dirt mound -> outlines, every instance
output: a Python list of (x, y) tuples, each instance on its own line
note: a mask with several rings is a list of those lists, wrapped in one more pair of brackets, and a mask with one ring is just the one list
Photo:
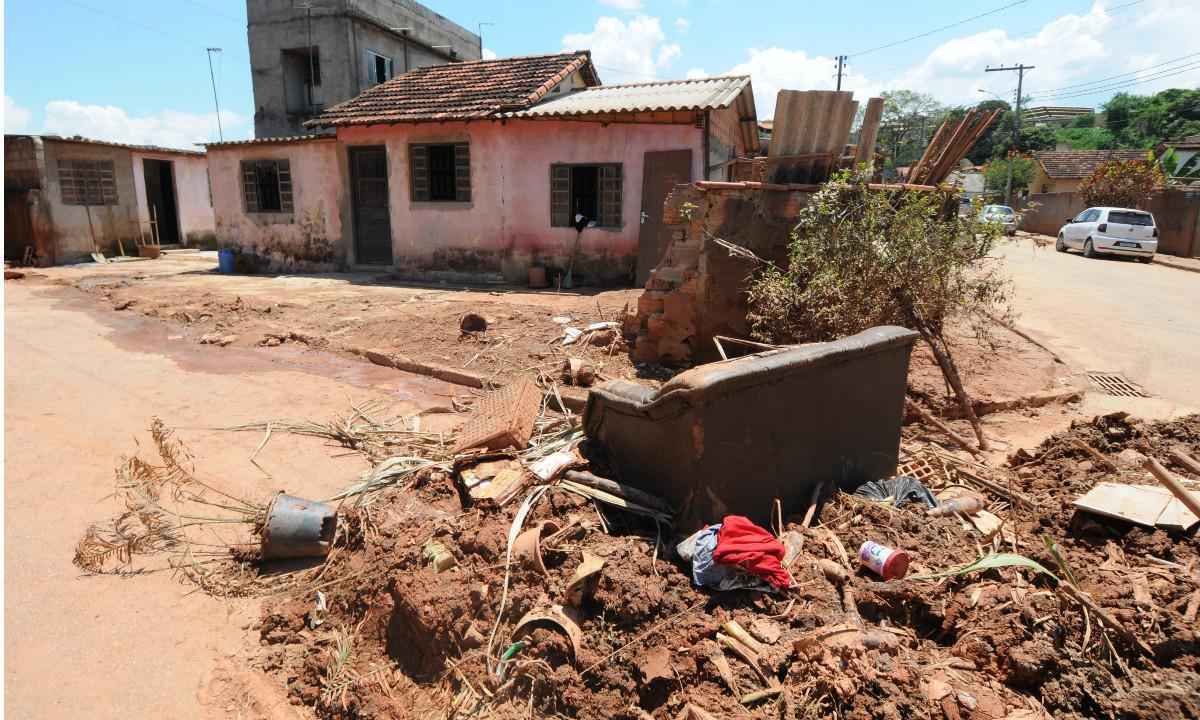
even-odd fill
[[(677, 718), (689, 703), (717, 717), (972, 718), (1183, 718), (1200, 716), (1200, 651), (1195, 614), (1200, 592), (1196, 538), (1078, 514), (1070, 502), (1100, 481), (1146, 482), (1130, 450), (1166, 461), (1169, 448), (1200, 452), (1200, 417), (1151, 424), (1114, 414), (1075, 426), (1033, 450), (1017, 452), (1007, 469), (970, 469), (1033, 499), (1034, 509), (1011, 505), (989, 492), (989, 508), (1004, 524), (989, 540), (952, 517), (931, 518), (913, 504), (899, 508), (843, 494), (830, 499), (814, 529), (786, 523), (805, 537), (802, 555), (791, 568), (797, 585), (786, 593), (712, 592), (694, 587), (689, 569), (670, 560), (673, 538), (660, 536), (655, 525), (553, 488), (534, 504), (522, 528), (551, 519), (557, 527), (542, 538), (543, 569), (507, 554), (507, 537), (519, 504), (463, 510), (444, 475), (415, 490), (391, 492), (372, 503), (363, 547), (331, 556), (324, 577), (328, 611), (321, 625), (313, 624), (314, 597), (279, 598), (267, 604), (260, 627), (266, 670), (286, 683), (291, 698), (327, 718), (530, 717), (615, 718)], [(544, 620), (516, 629), (527, 613), (564, 606), (567, 588), (586, 554), (605, 561), (594, 587), (568, 616), (578, 618), (577, 648), (567, 626)], [(884, 582), (854, 562), (853, 551), (867, 539), (906, 549), (914, 558), (910, 579)], [(1004, 567), (920, 579), (996, 551), (1021, 554), (1058, 576)], [(731, 621), (751, 632), (755, 656), (749, 660), (723, 644)], [(454, 557), (454, 567), (439, 573), (424, 550), (432, 540)], [(826, 579), (819, 561), (830, 560), (851, 573), (843, 589)], [(926, 482), (935, 488), (970, 479), (948, 472)], [(1079, 443), (1087, 443), (1117, 466), (1097, 462)], [(1089, 599), (1108, 616), (1080, 604), (1073, 592)]]

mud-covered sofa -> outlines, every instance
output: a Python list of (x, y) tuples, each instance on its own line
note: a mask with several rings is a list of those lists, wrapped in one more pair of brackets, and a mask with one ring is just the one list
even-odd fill
[(608, 382), (590, 391), (584, 417), (585, 433), (604, 455), (617, 480), (664, 497), (677, 509), (676, 530), (687, 532), (727, 514), (743, 514), (766, 526), (775, 497), (782, 501), (784, 514), (806, 510), (819, 484), (829, 493), (834, 487), (853, 488), (865, 481), (891, 476), (897, 463), (909, 358), (917, 333), (899, 327), (883, 326), (832, 342), (782, 348), (699, 366), (679, 374), (658, 390), (626, 381)]

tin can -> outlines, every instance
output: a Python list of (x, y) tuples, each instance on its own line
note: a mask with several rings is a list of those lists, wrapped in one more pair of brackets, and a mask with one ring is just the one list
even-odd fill
[(910, 556), (903, 550), (899, 550), (868, 540), (863, 543), (858, 554), (861, 563), (887, 580), (903, 578), (906, 574), (910, 563)]

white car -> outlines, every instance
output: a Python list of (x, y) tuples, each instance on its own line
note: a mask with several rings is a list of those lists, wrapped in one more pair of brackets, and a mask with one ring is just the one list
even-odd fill
[(1015, 212), (1011, 207), (1002, 205), (987, 205), (982, 208), (979, 218), (980, 222), (991, 222), (1001, 224), (1005, 233), (1010, 236), (1014, 236), (1017, 229), (1017, 217)]
[(1110, 207), (1093, 207), (1085, 210), (1061, 227), (1056, 243), (1056, 251), (1065, 252), (1069, 249), (1081, 249), (1085, 257), (1091, 258), (1104, 254), (1131, 256), (1144, 263), (1150, 263), (1157, 250), (1159, 234), (1152, 214), (1141, 210)]

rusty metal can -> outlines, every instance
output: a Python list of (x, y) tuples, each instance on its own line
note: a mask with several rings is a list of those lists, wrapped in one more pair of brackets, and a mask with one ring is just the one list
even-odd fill
[(860, 562), (877, 574), (888, 580), (902, 578), (906, 575), (911, 559), (907, 552), (893, 548), (868, 540), (863, 543), (858, 554)]

